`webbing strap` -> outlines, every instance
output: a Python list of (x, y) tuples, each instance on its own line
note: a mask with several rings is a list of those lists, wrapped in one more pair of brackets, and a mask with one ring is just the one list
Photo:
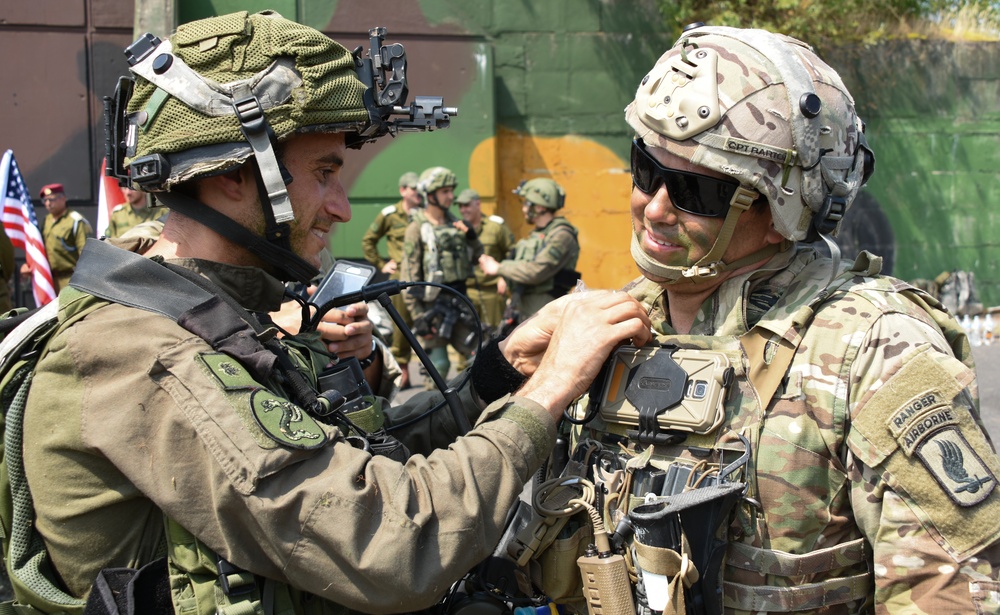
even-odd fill
[(793, 554), (763, 549), (740, 543), (730, 543), (727, 558), (727, 566), (779, 576), (791, 577), (811, 575), (866, 562), (865, 543), (864, 537), (852, 541), (813, 551), (803, 554)]
[(872, 586), (871, 576), (866, 573), (832, 579), (820, 583), (801, 584), (791, 587), (756, 586), (727, 582), (723, 581), (724, 606), (728, 609), (748, 610), (755, 612), (790, 612), (812, 610), (826, 606), (846, 603), (867, 598)]

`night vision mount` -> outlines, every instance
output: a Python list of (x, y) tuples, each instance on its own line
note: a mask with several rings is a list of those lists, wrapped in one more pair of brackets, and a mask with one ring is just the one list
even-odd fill
[(364, 101), (369, 113), (370, 124), (368, 128), (358, 134), (355, 143), (348, 142), (350, 147), (358, 147), (365, 142), (372, 141), (386, 134), (394, 135), (399, 132), (431, 131), (449, 127), (451, 115), (458, 115), (458, 108), (445, 106), (441, 96), (416, 96), (413, 102), (407, 105), (408, 87), (406, 75), (407, 62), (403, 45), (399, 43), (383, 45), (387, 30), (383, 26), (369, 29), (370, 48), (366, 58), (363, 54), (363, 47), (359, 46), (353, 50), (354, 60), (359, 79), (367, 86)]
[[(352, 53), (359, 80), (367, 86), (363, 99), (370, 121), (359, 132), (347, 134), (347, 146), (358, 148), (387, 134), (394, 135), (400, 132), (432, 131), (449, 127), (451, 116), (458, 114), (458, 108), (445, 106), (441, 96), (418, 96), (408, 105), (407, 63), (403, 44), (384, 45), (385, 27), (376, 27), (369, 31), (370, 48), (366, 56), (359, 45)], [(139, 127), (147, 123), (147, 111), (127, 114), (127, 106), (134, 88), (132, 77), (120, 77), (113, 97), (104, 97), (107, 166), (106, 175), (117, 177), (123, 185), (132, 184), (154, 192), (171, 175), (171, 161), (160, 153), (133, 159), (127, 169), (124, 160), (135, 156)], [(124, 51), (131, 70), (156, 83), (163, 80), (165, 90), (199, 111), (213, 109), (209, 114), (217, 115), (219, 93), (206, 90), (197, 75), (172, 54), (169, 42), (146, 32)], [(256, 96), (243, 87), (239, 99), (227, 100), (224, 106), (235, 111), (249, 140), (274, 140), (263, 113), (264, 109)], [(269, 183), (269, 192), (281, 192), (276, 178)], [(183, 72), (180, 82), (167, 80), (167, 76)], [(277, 73), (282, 73), (288, 64), (279, 59)], [(280, 84), (274, 86), (281, 95), (289, 95)], [(254, 147), (258, 151), (272, 149), (262, 145)]]

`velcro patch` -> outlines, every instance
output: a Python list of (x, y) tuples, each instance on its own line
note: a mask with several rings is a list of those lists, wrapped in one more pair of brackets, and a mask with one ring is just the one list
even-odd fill
[(958, 428), (953, 427), (934, 431), (920, 443), (916, 450), (918, 456), (942, 488), (955, 503), (964, 507), (976, 505), (986, 499), (995, 487), (996, 479), (967, 441)]
[(325, 445), (327, 441), (326, 432), (312, 417), (301, 408), (286, 399), (279, 397), (264, 389), (258, 389), (252, 393), (250, 399), (251, 411), (257, 423), (266, 434), (280, 444), (288, 447), (305, 450), (317, 449)]
[(937, 430), (949, 426), (958, 424), (958, 420), (953, 411), (950, 401), (946, 400), (939, 389), (935, 389), (917, 395), (905, 403), (903, 407), (888, 419), (887, 426), (892, 434), (897, 440), (907, 456), (912, 456), (917, 447)]
[(245, 368), (237, 361), (227, 354), (221, 353), (202, 353), (197, 357), (220, 384), (224, 390), (229, 391), (251, 389), (259, 386)]

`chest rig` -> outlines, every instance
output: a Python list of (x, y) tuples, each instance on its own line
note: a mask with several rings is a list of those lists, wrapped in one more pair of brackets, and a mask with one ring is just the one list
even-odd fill
[[(780, 512), (762, 509), (758, 475), (781, 475), (783, 458), (774, 451), (764, 426), (779, 414), (797, 412), (789, 370), (818, 311), (854, 288), (862, 278), (877, 286), (880, 261), (862, 254), (852, 268), (831, 280), (828, 261), (795, 262), (794, 281), (775, 293), (749, 294), (738, 316), (745, 326), (723, 326), (713, 335), (675, 335), (665, 327), (645, 349), (623, 347), (613, 355), (588, 394), (565, 414), (573, 426), (560, 461), (558, 447), (550, 473), (564, 491), (578, 482), (589, 483), (588, 490), (572, 489), (571, 498), (578, 501), (586, 490), (600, 516), (593, 528), (597, 559), (587, 561), (586, 536), (577, 541), (578, 573), (570, 568), (571, 557), (563, 557), (561, 573), (544, 569), (556, 559), (549, 553), (524, 555), (527, 551), (559, 548), (573, 522), (563, 524), (556, 536), (523, 534), (507, 553), (520, 555), (532, 581), (557, 602), (569, 604), (579, 612), (596, 612), (596, 603), (613, 613), (747, 613), (760, 611), (805, 612), (840, 604), (845, 612), (861, 612), (873, 585), (860, 533), (829, 548), (776, 549), (767, 520)], [(611, 549), (623, 555), (622, 573), (611, 574), (599, 568), (603, 532)], [(630, 292), (646, 305), (655, 306), (660, 290), (641, 284)], [(823, 352), (853, 360), (846, 339), (843, 348), (823, 348)], [(575, 573), (581, 582), (571, 589), (553, 581)], [(795, 477), (789, 477), (788, 489), (795, 489)], [(602, 582), (602, 575), (616, 582)]]
[[(454, 219), (450, 215), (446, 215), (445, 223), (441, 225), (432, 224), (421, 211), (414, 216), (420, 223), (420, 234), (423, 245), (423, 264), (426, 281), (433, 281), (448, 284), (463, 282), (473, 274), (467, 240), (462, 232), (452, 226)], [(435, 279), (439, 271), (441, 279)]]

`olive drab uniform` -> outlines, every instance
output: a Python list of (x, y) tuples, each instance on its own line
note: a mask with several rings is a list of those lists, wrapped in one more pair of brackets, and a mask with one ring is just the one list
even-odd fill
[(142, 223), (163, 218), (170, 212), (167, 208), (158, 206), (150, 207), (134, 208), (127, 202), (114, 207), (109, 217), (109, 223), (105, 235), (111, 238), (121, 237), (126, 231)]
[[(389, 277), (393, 280), (399, 280), (402, 271), (404, 236), (412, 217), (405, 211), (403, 199), (396, 204), (383, 208), (373, 221), (361, 239), (364, 257), (380, 271), (389, 259), (397, 263), (397, 268)], [(405, 337), (396, 330), (392, 339), (392, 354), (404, 368), (411, 360), (411, 349)], [(408, 327), (412, 325), (412, 318), (402, 293), (391, 296), (392, 303)], [(383, 258), (378, 251), (378, 243), (385, 236), (388, 259)]]
[[(608, 489), (608, 532), (629, 512), (635, 526), (669, 495), (734, 484), (743, 495), (719, 522), (716, 564), (683, 574), (678, 553), (652, 552), (635, 537), (637, 565), (703, 597), (708, 612), (868, 613), (885, 613), (997, 612), (1000, 563), (1000, 489), (995, 488), (1000, 462), (980, 420), (969, 344), (957, 324), (934, 299), (900, 281), (878, 275), (882, 260), (863, 253), (849, 271), (834, 278), (830, 259), (818, 259), (810, 248), (781, 252), (759, 270), (726, 280), (704, 304), (688, 336), (671, 329), (663, 287), (641, 277), (625, 289), (649, 309), (660, 350), (676, 361), (682, 351), (726, 365), (721, 415), (710, 415), (702, 430), (667, 431), (686, 422), (688, 404), (703, 396), (714, 373), (688, 368), (681, 403), (641, 421), (643, 410), (627, 412), (616, 406), (627, 380), (612, 370), (597, 401), (585, 398), (570, 414), (586, 424), (573, 428), (574, 459), (590, 466), (587, 475)], [(590, 536), (575, 536), (552, 553), (533, 555), (536, 580), (553, 600), (584, 610), (575, 560)], [(628, 372), (669, 388), (665, 362), (654, 372)], [(713, 528), (708, 528), (701, 544), (711, 544)], [(688, 535), (679, 552), (698, 542)], [(626, 362), (638, 355), (623, 349)]]
[(0, 224), (0, 314), (9, 310), (13, 307), (13, 300), (11, 294), (10, 281), (15, 269), (14, 246), (1, 225)]
[[(466, 290), (466, 281), (473, 273), (473, 254), (482, 250), (477, 238), (470, 238), (452, 225), (457, 219), (449, 212), (445, 212), (445, 223), (440, 225), (433, 224), (422, 211), (416, 211), (405, 233), (401, 280), (408, 282), (418, 281), (433, 282), (450, 286), (464, 294)], [(421, 286), (409, 289), (403, 293), (408, 307), (415, 322), (432, 309), (439, 300), (449, 300), (448, 294), (437, 288)], [(448, 343), (448, 339), (437, 337), (426, 342), (425, 347), (430, 348), (445, 347)]]
[[(73, 285), (58, 299), (59, 325), (37, 363), (23, 418), (23, 473), (30, 488), (13, 499), (28, 502), (40, 540), (23, 562), (49, 562), (60, 578), (61, 590), (28, 601), (77, 615), (101, 568), (159, 566), (158, 575), (170, 574), (169, 590), (175, 610), (198, 614), (246, 612), (285, 613), (402, 612), (416, 603), (430, 604), (448, 589), (429, 579), (461, 576), (493, 549), (508, 507), (550, 450), (556, 424), (532, 401), (508, 396), (481, 412), (467, 387), (460, 393), (477, 436), (452, 449), (433, 450), (457, 435), (449, 412), (440, 412), (401, 431), (400, 437), (416, 454), (403, 464), (350, 445), (339, 428), (318, 421), (291, 400), (277, 378), (273, 344), (258, 351), (244, 343), (254, 338), (267, 345), (271, 333), (252, 314), (278, 306), (284, 285), (261, 270), (192, 259), (150, 260), (96, 241), (85, 253)], [(185, 270), (196, 273), (200, 296), (232, 297), (248, 310), (241, 318), (261, 333), (247, 337), (233, 334), (197, 309), (179, 314), (176, 275)], [(295, 369), (311, 380), (329, 359), (316, 351), (324, 345), (315, 335), (291, 337), (278, 343)], [(381, 421), (403, 422), (423, 412), (441, 397), (424, 393), (390, 414), (364, 411), (358, 417), (369, 432)], [(129, 307), (82, 291), (76, 285), (103, 294), (127, 286), (134, 296), (170, 303), (157, 309)], [(213, 300), (195, 305), (233, 310)], [(113, 283), (102, 273), (114, 269)], [(25, 596), (22, 582), (13, 585)]]
[[(478, 311), (484, 324), (494, 329), (499, 326), (506, 304), (506, 295), (500, 295), (497, 290), (497, 283), (499, 276), (488, 276), (476, 265), (471, 276), (467, 281), (467, 293)], [(499, 215), (483, 216), (480, 224), (475, 230), (479, 239), (483, 246), (483, 253), (488, 254), (499, 261), (504, 259), (515, 244), (514, 234)]]
[(68, 209), (56, 220), (50, 213), (44, 220), (42, 232), (47, 256), (53, 277), (54, 289), (57, 293), (67, 285), (88, 237), (93, 237), (93, 231), (90, 224), (82, 215), (75, 211)]
[(516, 244), (512, 260), (505, 260), (500, 263), (499, 274), (513, 284), (512, 301), (522, 318), (530, 317), (549, 302), (572, 289), (572, 284), (560, 284), (562, 275), (574, 273), (580, 250), (577, 230), (563, 217), (556, 217), (541, 229), (536, 229)]

